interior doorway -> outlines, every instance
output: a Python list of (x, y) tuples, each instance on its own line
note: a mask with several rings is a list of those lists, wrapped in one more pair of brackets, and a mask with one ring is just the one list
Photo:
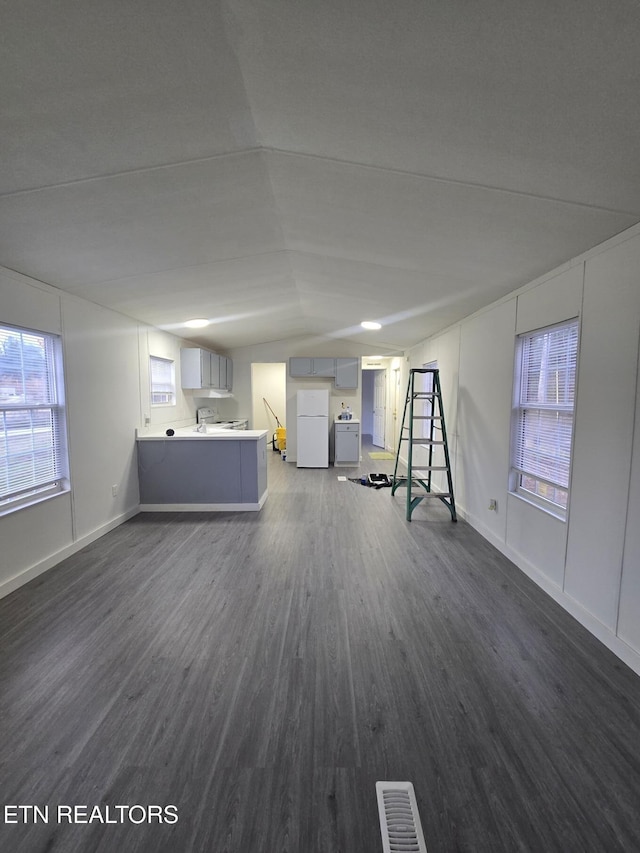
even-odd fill
[[(281, 426), (286, 427), (286, 363), (282, 362), (268, 363), (251, 363), (251, 382), (252, 416), (251, 429), (266, 429), (270, 438), (274, 432), (277, 426), (276, 416)], [(265, 405), (265, 399), (269, 405)]]
[(386, 369), (374, 371), (374, 391), (373, 414), (373, 425), (372, 442), (374, 446), (385, 448), (386, 401), (387, 373)]
[(371, 435), (372, 446), (385, 449), (386, 414), (386, 403), (387, 369), (367, 369), (362, 371), (362, 435)]

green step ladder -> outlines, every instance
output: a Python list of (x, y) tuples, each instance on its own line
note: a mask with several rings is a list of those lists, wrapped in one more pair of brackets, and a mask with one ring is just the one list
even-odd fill
[[(437, 498), (449, 509), (452, 522), (457, 522), (452, 478), (439, 373), (437, 368), (416, 368), (410, 370), (407, 392), (395, 463), (391, 493), (392, 497), (400, 487), (406, 487), (406, 520), (410, 522), (413, 510), (426, 498)], [(447, 491), (432, 491), (432, 473), (438, 471), (446, 471)], [(421, 445), (427, 449), (426, 464), (414, 465), (414, 447)], [(398, 474), (403, 442), (407, 442), (407, 474)], [(430, 390), (416, 390), (416, 377), (423, 377), (427, 380), (423, 384)], [(443, 464), (437, 464), (434, 460), (436, 449), (441, 447), (443, 451)], [(425, 415), (423, 401), (430, 401), (430, 412)]]

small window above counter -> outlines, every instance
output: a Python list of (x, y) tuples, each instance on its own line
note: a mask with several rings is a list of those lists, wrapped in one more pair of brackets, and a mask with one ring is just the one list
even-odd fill
[(359, 360), (355, 358), (332, 358), (290, 357), (289, 362), (289, 376), (296, 378), (333, 378), (335, 387), (346, 390), (358, 388), (359, 372)]

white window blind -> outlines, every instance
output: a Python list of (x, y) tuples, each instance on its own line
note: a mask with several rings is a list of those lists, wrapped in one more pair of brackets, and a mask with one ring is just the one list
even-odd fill
[(0, 325), (0, 510), (9, 506), (26, 503), (44, 493), (59, 491), (66, 477), (67, 457), (64, 421), (63, 396), (61, 392), (60, 345), (58, 336)]
[(173, 360), (150, 356), (150, 365), (151, 405), (174, 405), (176, 400), (175, 383), (175, 369)]
[(518, 338), (516, 373), (516, 406), (512, 447), (512, 468), (516, 477), (516, 490), (563, 511), (567, 509), (574, 414), (578, 340), (578, 320), (526, 334)]

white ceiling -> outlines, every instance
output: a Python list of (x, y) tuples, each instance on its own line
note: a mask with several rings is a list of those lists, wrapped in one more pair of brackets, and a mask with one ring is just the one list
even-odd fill
[[(640, 7), (637, 0), (517, 3), (461, 0), (158, 0), (22, 0), (3, 9), (0, 75), (0, 264), (134, 317), (221, 349), (304, 336), (346, 338), (382, 352), (405, 348), (640, 220)], [(205, 332), (185, 333), (178, 324), (197, 315), (216, 321)], [(366, 318), (383, 322), (380, 333), (361, 332), (358, 322)]]

